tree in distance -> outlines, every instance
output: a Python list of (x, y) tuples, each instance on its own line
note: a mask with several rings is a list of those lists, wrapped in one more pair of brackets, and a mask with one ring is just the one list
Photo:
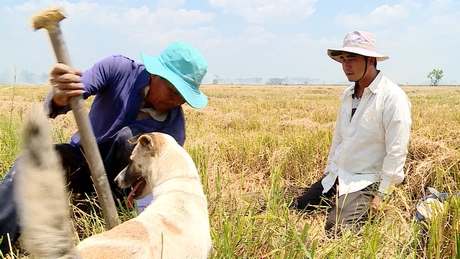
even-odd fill
[(427, 76), (428, 80), (429, 78), (431, 82), (430, 83), (431, 86), (435, 86), (439, 85), (439, 83), (443, 76), (443, 70), (441, 69), (433, 69)]

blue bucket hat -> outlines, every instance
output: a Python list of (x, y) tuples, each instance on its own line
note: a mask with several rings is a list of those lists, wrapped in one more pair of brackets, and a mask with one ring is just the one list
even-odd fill
[(199, 109), (204, 107), (208, 104), (208, 99), (199, 89), (201, 82), (207, 71), (208, 66), (205, 59), (201, 53), (192, 46), (184, 42), (177, 41), (172, 43), (157, 57), (153, 57), (141, 52), (141, 58), (146, 69), (150, 74), (157, 75), (169, 81), (181, 95), (188, 104), (194, 108)]

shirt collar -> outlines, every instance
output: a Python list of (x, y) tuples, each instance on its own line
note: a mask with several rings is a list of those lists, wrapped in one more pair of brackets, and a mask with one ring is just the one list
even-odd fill
[(142, 88), (141, 91), (143, 95), (143, 99), (148, 95), (150, 88), (148, 83), (147, 85)]
[(377, 93), (380, 88), (380, 83), (382, 79), (383, 75), (383, 73), (379, 70), (377, 75), (368, 87), (371, 92), (375, 94), (376, 93)]
[[(380, 88), (380, 83), (383, 77), (383, 73), (379, 70), (377, 75), (368, 87), (371, 92), (375, 94), (376, 93), (377, 93)], [(356, 83), (351, 84), (346, 90), (347, 92), (346, 96), (352, 95), (354, 92), (354, 88)]]

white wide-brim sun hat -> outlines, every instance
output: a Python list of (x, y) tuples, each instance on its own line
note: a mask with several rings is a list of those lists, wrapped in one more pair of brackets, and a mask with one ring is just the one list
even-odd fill
[(338, 62), (341, 62), (340, 55), (344, 52), (352, 53), (364, 56), (371, 57), (375, 57), (379, 61), (384, 61), (390, 58), (386, 55), (380, 54), (375, 51), (375, 45), (376, 41), (373, 35), (367, 32), (363, 31), (353, 31), (344, 36), (343, 44), (342, 48), (331, 48), (327, 50), (328, 56)]

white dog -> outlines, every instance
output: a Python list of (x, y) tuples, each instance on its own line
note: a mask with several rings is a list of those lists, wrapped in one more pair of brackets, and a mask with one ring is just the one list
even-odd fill
[(64, 174), (53, 146), (46, 116), (41, 112), (31, 115), (24, 128), (23, 135), (24, 153), (18, 161), (16, 179), (16, 196), (19, 218), (22, 231), (22, 243), (27, 251), (39, 258), (92, 258), (96, 259), (123, 258), (207, 258), (211, 247), (211, 241), (207, 202), (195, 164), (189, 155), (171, 136), (160, 133), (144, 134), (129, 141), (136, 145), (132, 153), (130, 165), (117, 176), (115, 181), (122, 188), (134, 187), (129, 199), (139, 199), (153, 192), (154, 200), (139, 216), (98, 235), (91, 236), (75, 246), (65, 197), (67, 193), (64, 183)]

